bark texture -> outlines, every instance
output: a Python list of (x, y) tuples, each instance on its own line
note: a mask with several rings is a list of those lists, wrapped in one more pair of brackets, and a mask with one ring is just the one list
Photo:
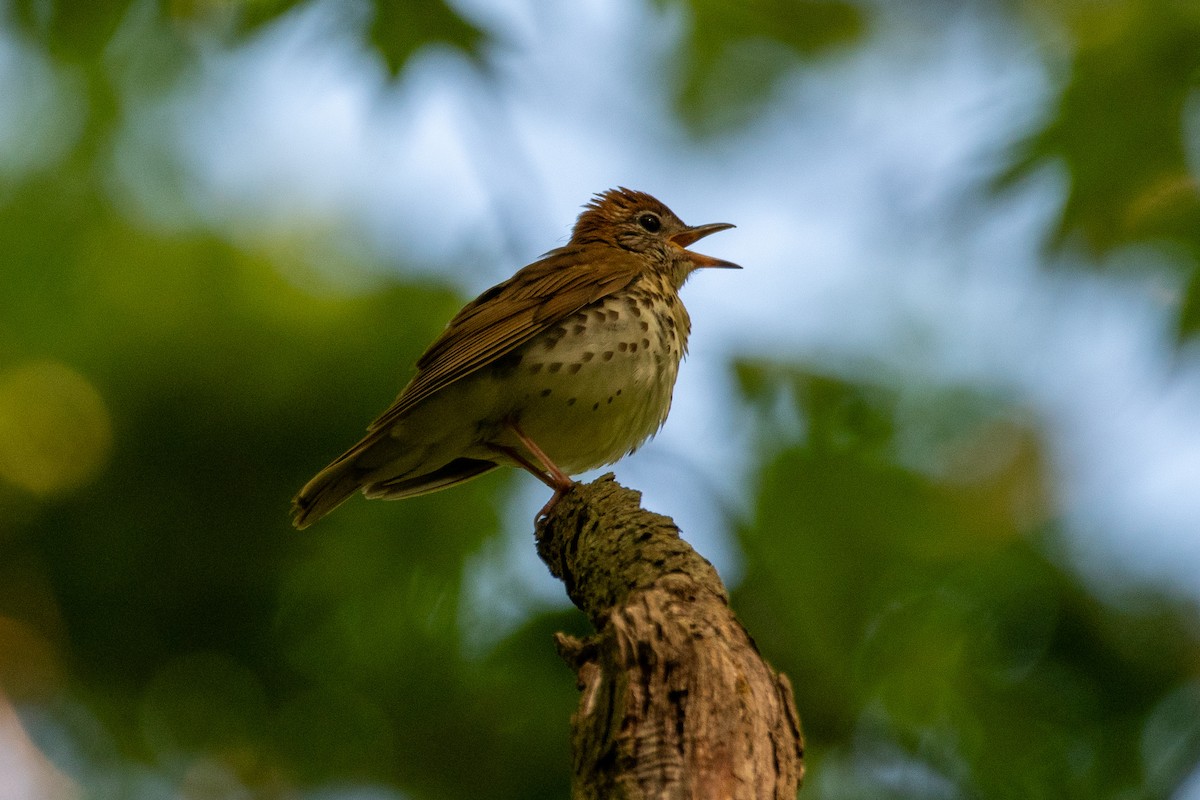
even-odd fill
[(789, 681), (766, 663), (728, 605), (728, 595), (714, 568), (683, 540), (671, 519), (640, 508), (640, 494), (617, 484), (609, 474), (588, 485), (576, 485), (537, 528), (538, 552), (553, 574), (563, 581), (573, 602), (590, 617), (597, 633), (585, 640), (558, 634), (558, 651), (576, 672), (581, 693), (580, 704), (572, 718), (573, 796), (577, 800), (624, 798), (753, 799), (772, 798), (794, 800), (803, 772), (803, 739)]

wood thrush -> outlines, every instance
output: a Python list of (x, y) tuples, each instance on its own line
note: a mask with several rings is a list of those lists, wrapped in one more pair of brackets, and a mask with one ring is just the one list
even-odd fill
[(706, 235), (733, 227), (725, 222), (689, 227), (659, 201), (647, 194), (622, 188), (598, 194), (581, 212), (568, 244), (549, 253), (467, 304), (417, 362), (417, 373), (390, 407), (369, 426), (367, 435), (308, 482), (293, 500), (293, 523), (301, 529), (321, 518), (360, 488), (368, 498), (400, 499), (447, 488), (504, 465), (525, 468), (555, 491), (543, 515), (572, 484), (569, 475), (613, 463), (653, 436), (667, 419), (679, 364), (686, 351), (690, 320), (677, 292), (694, 269), (705, 267), (738, 268), (735, 264), (689, 251), (686, 247)]

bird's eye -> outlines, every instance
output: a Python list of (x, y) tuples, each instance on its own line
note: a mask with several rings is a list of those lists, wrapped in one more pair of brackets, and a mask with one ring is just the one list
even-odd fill
[(656, 215), (651, 213), (645, 213), (638, 217), (638, 223), (642, 228), (651, 233), (656, 233), (661, 229), (662, 225), (660, 218)]

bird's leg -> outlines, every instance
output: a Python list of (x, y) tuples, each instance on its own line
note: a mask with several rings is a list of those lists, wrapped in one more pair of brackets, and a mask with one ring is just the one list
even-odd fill
[(557, 485), (549, 474), (536, 464), (528, 459), (516, 449), (503, 445), (492, 443), (489, 448), (503, 454), (514, 461), (552, 489), (556, 489)]
[(549, 479), (546, 484), (552, 488), (566, 490), (573, 484), (572, 479), (556, 465), (534, 441), (527, 436), (515, 421), (511, 421), (507, 424), (529, 452), (534, 456), (544, 469)]
[(526, 435), (515, 421), (508, 421), (507, 425), (517, 437), (526, 449), (540, 464), (536, 464), (514, 448), (496, 444), (490, 445), (493, 449), (503, 452), (544, 483), (555, 492), (552, 497), (538, 513), (536, 519), (540, 519), (548, 515), (558, 501), (574, 484), (571, 478), (556, 465), (535, 442)]

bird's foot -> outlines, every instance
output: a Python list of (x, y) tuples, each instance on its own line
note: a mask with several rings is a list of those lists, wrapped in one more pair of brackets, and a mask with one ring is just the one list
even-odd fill
[(536, 526), (545, 522), (551, 512), (566, 493), (574, 486), (574, 482), (569, 480), (565, 486), (559, 486), (554, 488), (554, 493), (550, 499), (540, 510), (535, 517), (534, 521)]

